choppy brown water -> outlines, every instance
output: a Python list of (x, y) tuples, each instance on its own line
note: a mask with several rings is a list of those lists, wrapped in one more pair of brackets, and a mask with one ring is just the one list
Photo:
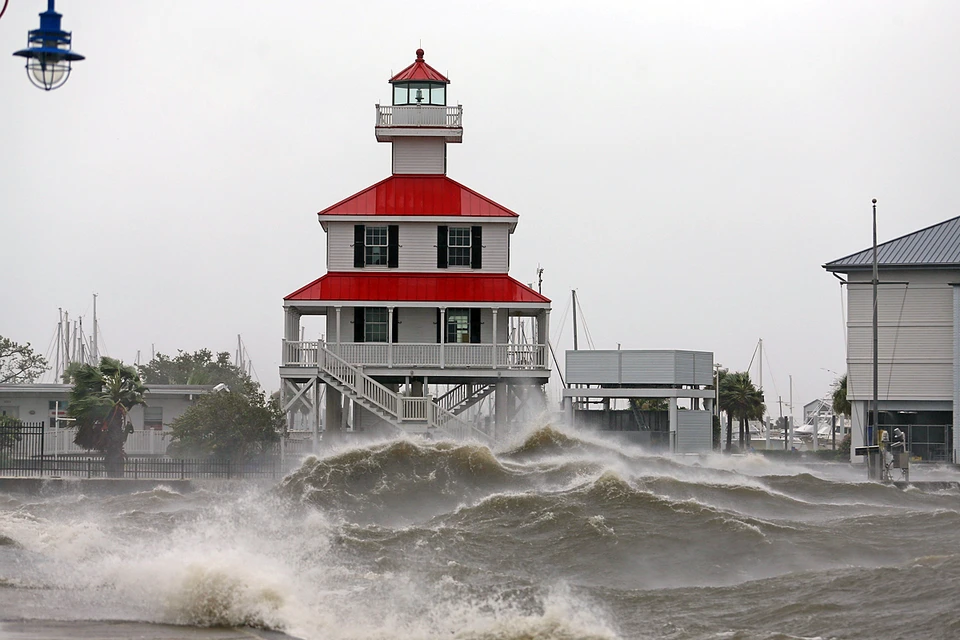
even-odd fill
[[(784, 465), (756, 457), (667, 458), (543, 427), (496, 454), (478, 445), (389, 441), (312, 458), (277, 486), (212, 483), (182, 495), (164, 487), (131, 495), (104, 497), (76, 492), (44, 497), (0, 495), (0, 620), (71, 621), (132, 621), (200, 627), (246, 625), (306, 638), (670, 638), (960, 638), (960, 612), (954, 590), (960, 579), (960, 492), (904, 490), (864, 482), (861, 471), (845, 465)], [(927, 470), (928, 477), (960, 479), (952, 470)]]

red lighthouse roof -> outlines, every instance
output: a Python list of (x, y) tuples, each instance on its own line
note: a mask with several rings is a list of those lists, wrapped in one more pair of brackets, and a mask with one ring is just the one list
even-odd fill
[(448, 79), (424, 61), (424, 52), (422, 48), (416, 51), (416, 59), (413, 63), (391, 78), (389, 82), (420, 81), (427, 81), (449, 83)]
[(318, 216), (341, 215), (435, 216), (502, 217), (517, 218), (519, 215), (444, 175), (394, 175), (357, 193), (352, 196), (319, 212)]

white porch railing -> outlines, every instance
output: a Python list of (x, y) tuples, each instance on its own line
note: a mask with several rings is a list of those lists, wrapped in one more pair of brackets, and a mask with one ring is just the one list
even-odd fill
[(376, 105), (377, 116), (376, 127), (433, 127), (456, 128), (462, 127), (462, 106), (442, 106), (420, 105), (402, 106)]
[(352, 343), (328, 344), (321, 341), (283, 341), (283, 366), (318, 367), (319, 352), (324, 348), (337, 355), (350, 365), (372, 367), (425, 368), (539, 370), (549, 369), (547, 345), (515, 344), (495, 345), (491, 344), (429, 343)]

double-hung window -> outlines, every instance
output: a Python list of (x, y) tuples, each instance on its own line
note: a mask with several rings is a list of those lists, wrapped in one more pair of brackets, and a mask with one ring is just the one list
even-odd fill
[(365, 264), (373, 266), (386, 266), (388, 257), (387, 253), (388, 249), (388, 228), (385, 226), (366, 226), (365, 231)]
[(470, 343), (470, 309), (461, 309), (453, 308), (446, 311), (446, 343)]
[(369, 308), (364, 308), (364, 342), (388, 342), (388, 310), (384, 307), (371, 307)]
[(460, 267), (467, 267), (479, 270), (482, 266), (482, 226), (458, 227), (439, 225), (437, 241), (437, 268)]
[(448, 266), (471, 266), (471, 227), (448, 227)]
[(372, 266), (385, 266), (389, 268), (399, 268), (399, 225), (354, 225), (354, 268), (361, 268)]

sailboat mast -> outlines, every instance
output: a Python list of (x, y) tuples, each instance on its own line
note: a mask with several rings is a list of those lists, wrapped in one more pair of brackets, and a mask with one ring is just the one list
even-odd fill
[(576, 291), (572, 290), (573, 323), (573, 347), (574, 351), (578, 350), (578, 341), (577, 318), (577, 302)]
[(98, 338), (97, 336), (98, 332), (97, 307), (97, 294), (93, 294), (93, 323), (92, 346), (92, 354), (93, 364), (96, 365), (99, 363)]

